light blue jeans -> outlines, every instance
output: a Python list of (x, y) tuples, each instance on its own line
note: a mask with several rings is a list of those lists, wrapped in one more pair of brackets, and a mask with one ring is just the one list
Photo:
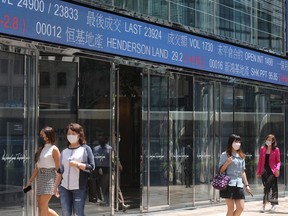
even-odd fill
[(87, 194), (87, 190), (85, 189), (72, 190), (68, 190), (65, 188), (61, 186), (59, 186), (60, 202), (61, 202), (62, 212), (62, 216), (85, 216), (84, 210), (85, 202)]

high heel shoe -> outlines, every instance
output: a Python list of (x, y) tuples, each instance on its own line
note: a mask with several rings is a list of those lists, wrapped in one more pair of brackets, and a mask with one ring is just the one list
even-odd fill
[(121, 205), (122, 207), (122, 211), (125, 212), (130, 206), (130, 205), (122, 203)]

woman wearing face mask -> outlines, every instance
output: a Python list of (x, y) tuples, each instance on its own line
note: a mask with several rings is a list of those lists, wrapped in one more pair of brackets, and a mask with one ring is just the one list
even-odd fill
[[(241, 149), (241, 141), (240, 136), (233, 134), (229, 136), (227, 148), (225, 152), (221, 154), (219, 165), (219, 172), (227, 175), (231, 177), (231, 179), (227, 188), (227, 189), (220, 191), (220, 197), (225, 198), (226, 203), (227, 207), (227, 212), (226, 216), (240, 216), (244, 209), (244, 201), (245, 197), (244, 188), (245, 188), (247, 192), (251, 194), (251, 190), (248, 183), (245, 171), (245, 156)], [(234, 204), (236, 207), (235, 209)]]
[(39, 147), (35, 155), (35, 168), (32, 174), (26, 187), (30, 186), (37, 176), (37, 188), (36, 192), (37, 196), (39, 216), (59, 216), (54, 210), (49, 208), (48, 204), (53, 194), (55, 178), (56, 178), (56, 171), (59, 167), (60, 154), (59, 150), (55, 144), (56, 142), (55, 133), (53, 128), (47, 126), (40, 131), (39, 142)]
[(70, 123), (67, 127), (67, 136), (68, 144), (67, 148), (62, 151), (60, 159), (60, 165), (55, 183), (54, 192), (55, 196), (60, 198), (62, 210), (62, 216), (72, 216), (70, 215), (84, 216), (84, 209), (87, 192), (88, 176), (88, 172), (94, 169), (95, 166), (94, 159), (91, 148), (87, 145), (84, 133), (82, 126), (76, 123)]
[[(260, 148), (259, 158), (257, 172), (257, 176), (258, 178), (262, 178), (262, 180), (264, 187), (264, 192), (263, 201), (262, 212), (265, 212), (265, 209), (266, 203), (270, 201), (272, 207), (268, 210), (271, 211), (275, 211), (276, 207), (277, 204), (278, 206), (278, 186), (277, 179), (279, 176), (280, 168), (281, 164), (280, 159), (280, 151), (278, 147), (277, 146), (277, 142), (275, 136), (272, 134), (270, 134), (266, 136), (265, 141), (265, 145)], [(272, 189), (272, 195), (269, 201), (269, 194)]]

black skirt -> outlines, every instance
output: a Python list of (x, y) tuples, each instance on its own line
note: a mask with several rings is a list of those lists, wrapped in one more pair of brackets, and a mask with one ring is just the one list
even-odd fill
[(220, 196), (221, 198), (236, 199), (245, 199), (245, 196), (244, 189), (239, 187), (233, 186), (228, 186), (225, 190), (221, 190), (220, 192)]

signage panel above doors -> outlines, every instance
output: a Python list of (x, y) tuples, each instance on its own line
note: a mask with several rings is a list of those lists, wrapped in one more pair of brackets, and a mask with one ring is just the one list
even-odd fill
[(15, 1), (9, 0), (1, 1), (0, 2), (0, 33), (16, 36), (29, 39), (54, 43), (82, 49), (86, 49), (151, 61), (183, 67), (208, 71), (210, 72), (233, 76), (270, 83), (288, 86), (288, 61), (282, 58), (248, 49), (205, 38), (153, 24), (106, 12), (58, 0), (19, 0)]

